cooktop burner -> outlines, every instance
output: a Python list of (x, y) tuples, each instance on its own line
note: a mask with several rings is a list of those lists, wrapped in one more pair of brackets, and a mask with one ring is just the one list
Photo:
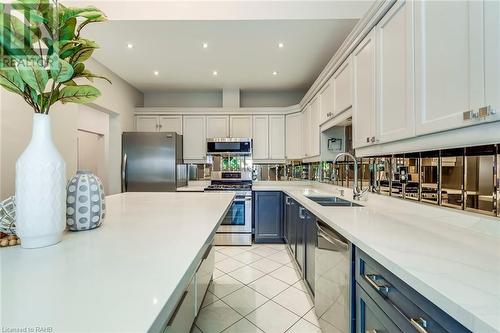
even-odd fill
[(251, 186), (250, 184), (212, 184), (205, 188), (205, 190), (224, 190), (243, 191), (250, 191), (252, 187)]

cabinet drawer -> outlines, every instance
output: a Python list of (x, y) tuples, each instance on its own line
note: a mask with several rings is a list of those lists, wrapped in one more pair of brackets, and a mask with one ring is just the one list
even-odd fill
[(453, 333), (470, 331), (413, 289), (370, 257), (358, 249), (356, 249), (356, 281), (362, 288), (401, 330), (405, 332), (415, 332), (419, 333), (432, 332), (446, 332)]
[(361, 333), (379, 333), (386, 332), (395, 333), (402, 332), (376, 304), (360, 286), (356, 283), (356, 332)]
[(163, 332), (166, 333), (181, 333), (190, 332), (193, 323), (195, 318), (195, 278), (193, 278), (190, 283), (188, 287), (184, 292), (180, 299)]
[(215, 250), (211, 243), (207, 249), (205, 253), (201, 263), (196, 273), (196, 316), (200, 308), (204, 298), (213, 274), (215, 261)]

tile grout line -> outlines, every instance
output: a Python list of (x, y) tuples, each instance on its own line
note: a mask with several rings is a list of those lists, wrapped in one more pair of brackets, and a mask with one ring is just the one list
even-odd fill
[[(300, 278), (292, 284), (289, 283), (273, 276), (271, 274), (284, 267), (291, 268), (298, 272), (297, 266), (293, 264), (293, 256), (284, 243), (285, 248), (277, 251), (274, 247), (266, 247), (264, 243), (262, 246), (276, 251), (266, 256), (253, 252), (251, 247), (238, 254), (228, 255), (220, 251), (218, 252), (226, 256), (222, 261), (230, 258), (244, 265), (227, 273), (217, 268), (217, 269), (223, 273), (219, 278), (227, 275), (242, 285), (239, 288), (220, 298), (214, 294), (216, 301), (204, 306), (206, 307), (218, 301), (223, 303), (236, 313), (242, 317), (237, 321), (222, 330), (221, 333), (227, 330), (239, 322), (244, 319), (250, 322), (250, 324), (256, 327), (260, 330), (264, 332), (263, 329), (248, 319), (248, 316), (255, 311), (271, 301), (275, 304), (298, 317), (283, 333), (287, 332), (302, 319), (315, 327), (320, 328), (304, 318), (314, 308), (314, 304), (305, 314), (300, 315), (276, 302), (276, 298), (283, 293), (291, 288), (305, 293), (308, 298), (311, 298), (302, 289), (295, 286), (295, 285), (302, 280)], [(247, 315), (243, 315), (227, 303), (223, 299), (243, 289), (246, 286), (256, 293), (266, 298), (265, 302), (251, 311)], [(270, 298), (249, 286), (249, 285), (267, 276), (286, 284), (286, 288)], [(245, 283), (232, 276), (229, 274), (245, 267), (253, 268), (263, 274), (262, 276), (248, 283)], [(268, 272), (265, 272), (250, 265), (262, 259), (267, 259), (275, 263), (281, 265), (275, 269)], [(246, 252), (251, 252), (261, 258), (246, 264), (233, 257)], [(285, 264), (281, 263), (269, 258), (269, 257), (283, 252), (287, 253), (288, 257), (292, 260)], [(203, 332), (195, 323), (196, 328)], [(291, 262), (293, 267), (288, 266)]]

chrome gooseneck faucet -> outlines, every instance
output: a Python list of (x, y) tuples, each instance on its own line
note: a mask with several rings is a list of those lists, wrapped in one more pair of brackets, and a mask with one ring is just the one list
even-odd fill
[(335, 158), (333, 162), (335, 164), (336, 164), (338, 159), (342, 157), (346, 156), (350, 158), (354, 161), (354, 174), (353, 193), (353, 199), (355, 200), (359, 200), (365, 196), (369, 189), (370, 188), (364, 189), (364, 190), (358, 187), (358, 163), (356, 159), (352, 154), (344, 152), (345, 153), (339, 153)]

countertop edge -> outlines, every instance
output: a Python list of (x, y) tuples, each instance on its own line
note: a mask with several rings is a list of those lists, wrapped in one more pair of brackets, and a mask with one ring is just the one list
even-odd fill
[(162, 332), (166, 327), (167, 322), (172, 315), (184, 291), (188, 286), (190, 281), (194, 276), (205, 251), (210, 244), (210, 240), (215, 236), (216, 232), (230, 208), (234, 199), (235, 194), (231, 193), (233, 197), (218, 221), (214, 228), (208, 236), (203, 245), (199, 250), (194, 260), (189, 267), (188, 271), (186, 271), (181, 279), (181, 281), (176, 287), (174, 292), (164, 305), (157, 315), (155, 320), (151, 325), (147, 332), (152, 333)]

